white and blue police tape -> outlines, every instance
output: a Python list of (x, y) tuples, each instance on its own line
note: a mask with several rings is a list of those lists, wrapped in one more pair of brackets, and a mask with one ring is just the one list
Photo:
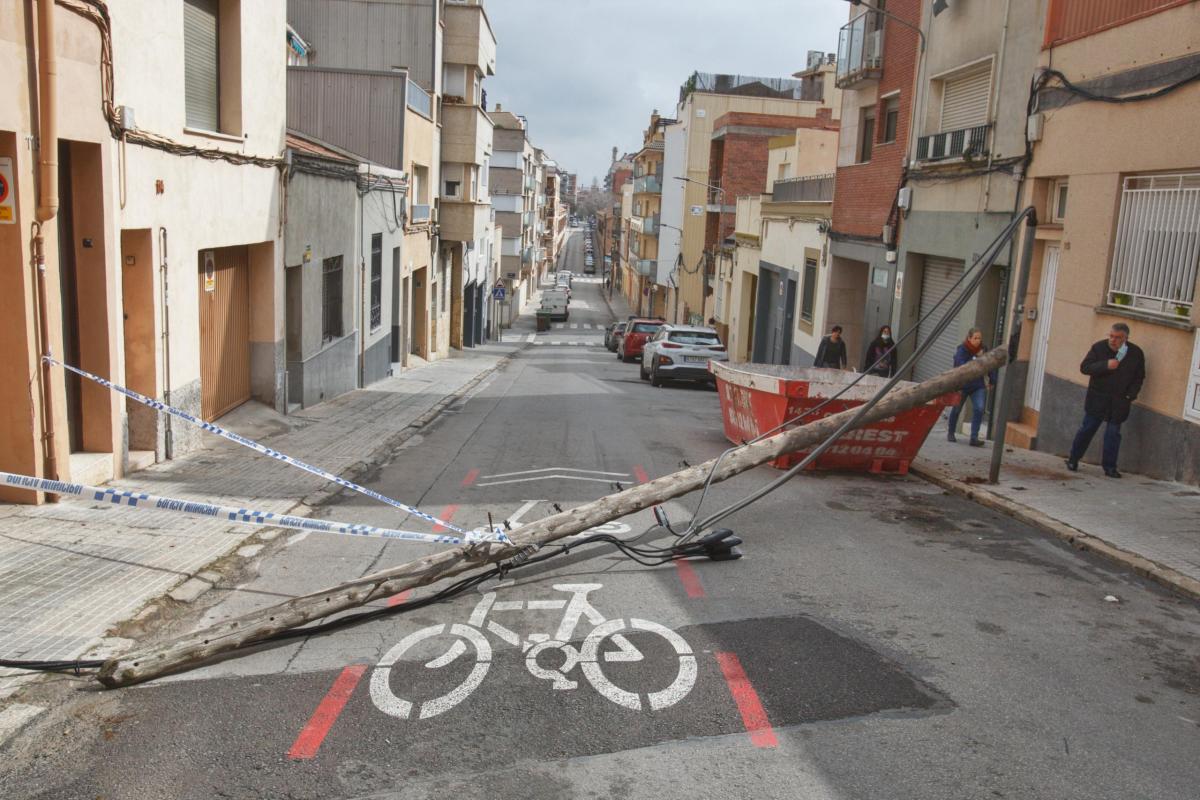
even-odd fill
[(252, 525), (267, 526), (352, 536), (372, 537), (451, 545), (458, 545), (470, 542), (492, 541), (510, 543), (509, 539), (499, 528), (491, 532), (466, 532), (461, 536), (397, 530), (364, 525), (301, 517), (243, 508), (236, 508), (214, 504), (53, 480), (4, 472), (0, 472), (0, 485), (13, 487), (144, 509), (181, 513)]
[(44, 360), (95, 382), (151, 408), (170, 414), (210, 432), (267, 456), (407, 512), (443, 528), (462, 534), (469, 533), (460, 527), (372, 490), (340, 477), (330, 472), (265, 446), (253, 440), (223, 428), (211, 422), (207, 422), (179, 409), (148, 397), (89, 372), (62, 362), (48, 355), (43, 355)]

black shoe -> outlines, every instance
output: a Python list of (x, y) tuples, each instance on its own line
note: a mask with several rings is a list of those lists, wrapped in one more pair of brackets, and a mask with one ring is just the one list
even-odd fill
[(1105, 469), (1104, 473), (1106, 477), (1119, 479), (1122, 478), (1122, 474), (1115, 468), (1110, 469)]
[(1078, 462), (1068, 458), (1065, 460), (1065, 464), (1068, 470), (1074, 472), (1078, 472)]
[(984, 447), (985, 443), (983, 440), (973, 439), (969, 441), (969, 446), (974, 447)]
[(957, 441), (956, 437), (953, 433), (949, 433), (947, 436), (947, 441), (952, 443), (956, 443)]

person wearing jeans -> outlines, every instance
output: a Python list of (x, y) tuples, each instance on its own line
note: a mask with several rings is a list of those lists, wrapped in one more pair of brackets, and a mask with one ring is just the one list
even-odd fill
[(1112, 326), (1106, 339), (1096, 342), (1081, 362), (1080, 372), (1089, 376), (1083, 421), (1075, 436), (1066, 464), (1069, 470), (1076, 471), (1080, 460), (1089, 446), (1094, 435), (1101, 425), (1106, 423), (1101, 462), (1105, 475), (1112, 478), (1120, 478), (1117, 461), (1121, 439), (1120, 427), (1129, 416), (1133, 401), (1137, 398), (1145, 379), (1145, 361), (1143, 350), (1128, 340), (1130, 329), (1125, 323), (1117, 323)]
[[(947, 439), (951, 442), (957, 442), (956, 433), (961, 409), (964, 402), (969, 398), (972, 408), (970, 446), (981, 447), (985, 444), (979, 435), (984, 413), (987, 389), (996, 376), (993, 374), (975, 379), (961, 388), (962, 400), (951, 409)], [(965, 340), (957, 348), (954, 359), (954, 367), (963, 366), (976, 358), (983, 350), (982, 334), (978, 328), (971, 328)]]

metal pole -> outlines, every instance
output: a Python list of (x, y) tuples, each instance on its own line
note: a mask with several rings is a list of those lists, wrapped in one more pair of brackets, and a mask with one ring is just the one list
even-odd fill
[(995, 433), (989, 473), (989, 483), (994, 484), (998, 483), (1005, 442), (1008, 415), (1013, 401), (1014, 381), (1013, 367), (1018, 351), (1025, 306), (1025, 297), (1028, 285), (1037, 220), (1035, 212), (1031, 206), (1025, 211), (1026, 221), (1012, 311), (1012, 321), (1008, 346), (1009, 354), (1007, 364), (1004, 368), (998, 390)]

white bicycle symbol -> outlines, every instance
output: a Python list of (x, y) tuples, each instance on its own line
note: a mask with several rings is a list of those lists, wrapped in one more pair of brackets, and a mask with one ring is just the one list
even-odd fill
[[(445, 712), (465, 700), (483, 681), (492, 663), (492, 648), (485, 631), (524, 651), (526, 669), (537, 678), (550, 681), (554, 690), (576, 689), (579, 683), (567, 676), (578, 665), (584, 677), (605, 698), (630, 710), (661, 710), (676, 704), (690, 692), (697, 678), (697, 661), (688, 643), (674, 631), (658, 623), (642, 619), (608, 619), (588, 601), (588, 594), (603, 586), (594, 584), (555, 584), (552, 589), (572, 595), (567, 599), (516, 601), (497, 600), (496, 591), (485, 592), (466, 623), (442, 624), (427, 627), (405, 636), (383, 656), (371, 675), (370, 692), (373, 703), (383, 712), (403, 720), (413, 717), (414, 703), (398, 696), (391, 687), (391, 669), (406, 653), (432, 637), (447, 634), (455, 638), (446, 652), (424, 663), (425, 669), (437, 669), (450, 664), (472, 649), (476, 661), (468, 676), (456, 687), (442, 696), (420, 703), (416, 716), (425, 720)], [(678, 657), (678, 672), (668, 687), (642, 695), (617, 687), (603, 672), (601, 663), (642, 661), (644, 656), (624, 634), (630, 632), (648, 632), (665, 639)], [(490, 618), (489, 613), (565, 609), (555, 634), (532, 633), (523, 642), (519, 634)], [(581, 619), (586, 619), (593, 627), (578, 649), (569, 644)], [(539, 656), (548, 651), (559, 651), (563, 663), (557, 668), (547, 668), (538, 662)], [(607, 639), (615, 649), (601, 649)]]

